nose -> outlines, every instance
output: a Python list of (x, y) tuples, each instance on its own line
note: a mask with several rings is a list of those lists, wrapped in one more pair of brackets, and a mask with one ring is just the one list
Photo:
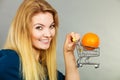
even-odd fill
[(52, 33), (51, 35), (51, 30), (50, 29), (46, 29), (44, 32), (44, 36), (47, 37), (51, 37)]

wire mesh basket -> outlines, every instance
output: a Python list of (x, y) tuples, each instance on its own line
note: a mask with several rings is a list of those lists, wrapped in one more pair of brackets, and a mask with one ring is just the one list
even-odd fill
[[(90, 58), (95, 57), (101, 56), (100, 55), (100, 48), (99, 47), (97, 48), (90, 47), (86, 46), (83, 46), (79, 43), (77, 43), (76, 45), (77, 55), (78, 53), (77, 65), (78, 67), (82, 67), (84, 65), (93, 65), (96, 67), (94, 68), (99, 68), (100, 63), (99, 65), (99, 63), (91, 62), (90, 63)], [(90, 49), (91, 48), (91, 50), (85, 49), (88, 48)]]

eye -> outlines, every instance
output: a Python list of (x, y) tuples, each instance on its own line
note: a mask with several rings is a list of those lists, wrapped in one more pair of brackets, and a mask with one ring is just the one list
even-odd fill
[(50, 27), (50, 29), (54, 29), (55, 28), (55, 24), (52, 24)]
[(36, 29), (42, 30), (44, 28), (41, 26), (36, 26)]

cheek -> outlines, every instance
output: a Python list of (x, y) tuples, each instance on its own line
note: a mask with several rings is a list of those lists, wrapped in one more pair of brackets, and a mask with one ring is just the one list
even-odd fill
[(53, 32), (51, 32), (53, 37), (54, 37), (56, 32), (54, 28), (52, 31)]
[(33, 39), (37, 37), (36, 31), (33, 30), (31, 34), (31, 38)]
[(39, 39), (41, 35), (39, 31), (35, 30), (33, 30), (31, 34), (31, 37), (32, 41)]

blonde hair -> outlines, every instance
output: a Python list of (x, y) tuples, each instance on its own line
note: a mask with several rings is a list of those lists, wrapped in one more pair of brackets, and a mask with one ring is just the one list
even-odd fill
[[(24, 0), (22, 4), (20, 6), (17, 12), (15, 17), (14, 18), (9, 31), (6, 43), (5, 44), (5, 48), (15, 50), (18, 54), (20, 56), (21, 64), (21, 72), (23, 76), (23, 79), (28, 80), (44, 80), (47, 74), (50, 80), (57, 80), (57, 76), (56, 59), (56, 41), (58, 26), (58, 15), (56, 11), (49, 3), (44, 0)], [(42, 64), (40, 64), (40, 62), (35, 59), (34, 55), (34, 51), (33, 51), (31, 39), (30, 34), (31, 18), (36, 14), (40, 12), (50, 12), (53, 16), (55, 25), (56, 33), (56, 34), (52, 40), (50, 47), (50, 48), (44, 51), (42, 51)], [(45, 69), (47, 69), (47, 73), (46, 75)], [(47, 68), (44, 68), (45, 67)]]

